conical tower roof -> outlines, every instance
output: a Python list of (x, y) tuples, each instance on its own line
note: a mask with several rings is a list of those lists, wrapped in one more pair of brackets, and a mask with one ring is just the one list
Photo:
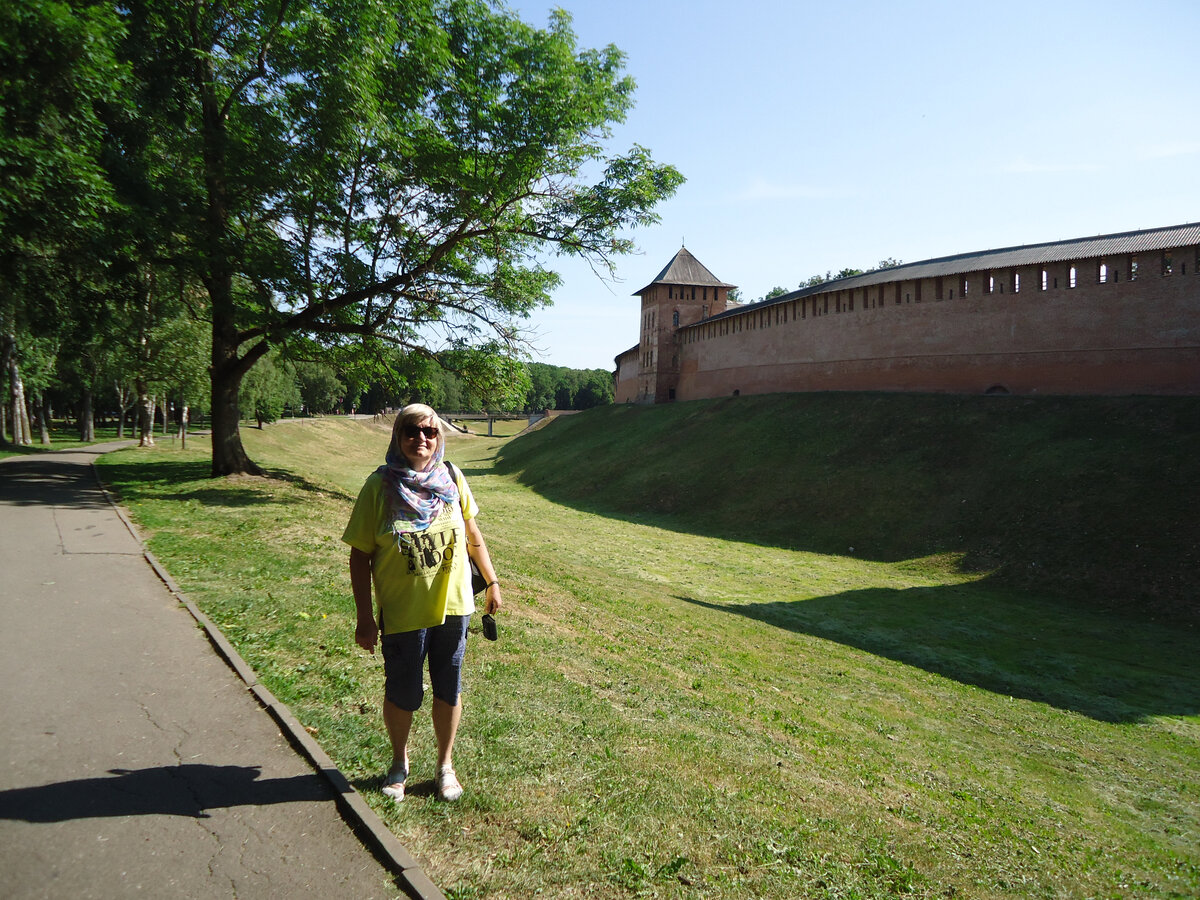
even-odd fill
[(663, 284), (697, 286), (710, 286), (732, 288), (737, 286), (719, 280), (684, 247), (679, 250), (670, 262), (656, 277), (653, 281), (638, 291), (633, 295), (639, 295), (655, 284)]

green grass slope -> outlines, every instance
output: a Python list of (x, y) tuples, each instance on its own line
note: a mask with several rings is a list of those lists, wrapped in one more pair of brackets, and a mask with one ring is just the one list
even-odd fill
[(998, 581), (1112, 608), (1128, 607), (1153, 616), (1195, 618), (1200, 551), (1200, 400), (1193, 398), (1038, 398), (833, 393), (773, 395), (651, 406), (610, 406), (567, 418), (508, 443), (496, 465), (555, 502), (694, 534), (890, 562), (913, 559), (989, 574)]
[[(472, 637), (464, 664), (465, 712), (454, 759), (468, 794), (453, 807), (433, 800), (434, 740), (427, 713), (413, 728), (411, 796), (397, 807), (378, 791), (391, 754), (379, 712), (383, 683), (380, 658), (356, 648), (346, 546), (339, 540), (357, 490), (387, 448), (387, 426), (335, 418), (244, 429), (246, 448), (270, 477), (208, 478), (208, 440), (111, 453), (97, 462), (162, 564), (239, 650), (266, 687), (290, 708), (451, 900), (551, 898), (694, 900), (861, 900), (1195, 898), (1200, 890), (1200, 630), (1092, 609), (949, 568), (965, 551), (913, 558), (895, 536), (891, 562), (864, 558), (839, 544), (828, 555), (689, 533), (681, 526), (795, 538), (845, 542), (818, 514), (779, 523), (764, 500), (805, 496), (769, 466), (747, 464), (766, 447), (778, 457), (793, 442), (839, 452), (838, 429), (874, 430), (899, 447), (923, 432), (893, 417), (862, 421), (876, 404), (937, 421), (955, 403), (903, 398), (819, 397), (597, 412), (555, 422), (537, 440), (451, 436), (448, 453), (469, 477), (506, 600), (496, 644)], [(870, 501), (870, 477), (843, 456), (809, 492), (814, 502)], [(664, 482), (643, 444), (667, 444), (707, 493)], [(900, 499), (871, 501), (905, 525), (904, 502), (943, 502), (897, 466)], [(1052, 456), (1041, 420), (1005, 426)], [(494, 457), (508, 446), (513, 475), (498, 474)], [(852, 512), (828, 520), (859, 539)], [(569, 499), (571, 505), (550, 502), (520, 478)], [(798, 462), (815, 468), (821, 457), (810, 447)]]

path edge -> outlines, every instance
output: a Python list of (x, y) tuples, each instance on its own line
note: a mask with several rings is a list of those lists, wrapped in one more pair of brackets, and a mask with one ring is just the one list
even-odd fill
[(212, 646), (274, 720), (286, 738), (331, 788), (340, 814), (362, 842), (397, 879), (398, 886), (414, 900), (446, 900), (445, 896), (425, 873), (417, 862), (302, 725), (289, 708), (259, 683), (256, 674), (215, 624), (188, 598), (146, 545), (135, 525), (125, 512), (93, 462), (88, 465), (97, 484), (113, 509), (140, 547), (143, 558), (168, 590), (201, 627)]

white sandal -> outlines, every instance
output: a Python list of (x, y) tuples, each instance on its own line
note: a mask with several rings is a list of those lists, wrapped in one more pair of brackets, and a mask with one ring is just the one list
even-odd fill
[(381, 792), (395, 802), (403, 802), (405, 795), (405, 784), (408, 773), (405, 768), (398, 768), (389, 772), (384, 778)]
[(464, 791), (456, 776), (454, 769), (451, 765), (444, 765), (439, 769), (437, 782), (439, 799), (446, 802), (455, 802), (463, 795)]

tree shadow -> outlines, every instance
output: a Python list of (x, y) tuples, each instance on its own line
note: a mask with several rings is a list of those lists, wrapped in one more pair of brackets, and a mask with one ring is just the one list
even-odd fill
[(50, 454), (12, 458), (0, 468), (0, 503), (19, 506), (53, 506), (77, 509), (91, 509), (108, 508), (108, 501), (88, 466), (82, 465), (77, 461)]
[[(352, 502), (354, 498), (338, 488), (312, 482), (302, 476), (283, 469), (266, 469), (262, 476), (242, 478), (237, 476), (210, 479), (210, 463), (203, 461), (155, 461), (149, 474), (146, 466), (137, 462), (104, 464), (103, 473), (106, 481), (118, 485), (122, 498), (128, 501), (152, 497), (157, 500), (194, 501), (206, 506), (237, 508), (264, 505), (300, 503), (299, 499), (271, 497), (258, 489), (263, 480), (284, 482), (301, 491), (314, 495), (328, 496)], [(161, 491), (162, 486), (205, 481), (204, 486), (184, 491)]]
[(7, 442), (0, 442), (0, 451), (11, 454), (17, 457), (26, 456), (39, 456), (53, 453), (64, 448), (56, 448), (52, 446), (38, 445), (26, 445), (14, 444)]
[(476, 477), (482, 477), (495, 474), (493, 467), (483, 467), (479, 466), (467, 467), (460, 466), (456, 461), (450, 460), (454, 465), (465, 476), (469, 478)]
[[(1192, 509), (1200, 482), (1200, 398), (1006, 398), (941, 395), (818, 392), (706, 400), (647, 406), (615, 404), (556, 421), (553, 427), (507, 442), (496, 455), (495, 472), (515, 479), (551, 502), (605, 517), (704, 537), (892, 563), (934, 556), (952, 557), (959, 572), (991, 575), (994, 583), (1200, 624), (1196, 573), (1200, 571), (1200, 519)], [(714, 459), (715, 447), (736, 433), (753, 443), (726, 472)]]
[(870, 588), (810, 599), (727, 605), (679, 596), (687, 603), (758, 620), (773, 626), (826, 639), (995, 693), (1043, 703), (1109, 723), (1131, 723), (1156, 715), (1200, 716), (1200, 671), (1193, 662), (1200, 657), (1200, 634), (1192, 627), (1168, 627), (1126, 616), (1022, 597), (976, 583), (902, 589)]
[(281, 469), (269, 469), (263, 468), (264, 476), (267, 478), (286, 482), (300, 490), (316, 495), (333, 497), (351, 502), (355, 501), (356, 497), (338, 488), (323, 484), (317, 484), (296, 473)]
[(112, 769), (107, 777), (88, 778), (33, 787), (0, 791), (0, 819), (40, 823), (58, 822), (79, 819), (150, 815), (171, 815), (195, 818), (209, 818), (207, 810), (240, 806), (259, 806), (293, 802), (334, 801), (334, 795), (328, 783), (318, 774), (259, 780), (260, 768), (256, 766), (186, 764), (134, 770)]

